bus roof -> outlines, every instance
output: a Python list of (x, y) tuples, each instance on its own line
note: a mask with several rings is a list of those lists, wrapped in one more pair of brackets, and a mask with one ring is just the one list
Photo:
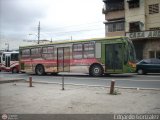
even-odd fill
[(40, 44), (30, 45), (24, 46), (20, 46), (20, 48), (31, 47), (37, 46), (50, 45), (59, 44), (72, 43), (84, 42), (87, 41), (85, 42), (90, 41), (96, 41), (105, 40), (109, 40), (121, 38), (128, 38), (125, 36), (117, 36), (115, 37), (110, 37), (96, 38), (87, 39), (79, 40), (67, 40), (59, 41), (55, 41), (51, 43)]

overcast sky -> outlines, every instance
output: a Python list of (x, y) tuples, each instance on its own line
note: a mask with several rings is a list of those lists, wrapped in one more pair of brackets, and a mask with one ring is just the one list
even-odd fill
[(37, 40), (37, 30), (39, 20), (41, 25), (41, 35), (40, 39), (55, 40), (63, 40), (70, 39), (72, 35), (73, 40), (99, 37), (104, 37), (104, 31), (105, 31), (103, 22), (104, 20), (104, 16), (102, 13), (103, 4), (102, 0), (0, 0), (0, 49), (7, 49), (5, 43), (9, 43), (10, 49), (18, 48), (20, 44), (24, 44), (24, 40)]

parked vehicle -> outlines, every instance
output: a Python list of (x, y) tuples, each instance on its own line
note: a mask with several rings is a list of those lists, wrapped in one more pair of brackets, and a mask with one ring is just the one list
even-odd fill
[(0, 70), (3, 71), (15, 73), (18, 73), (19, 71), (19, 52), (15, 51), (10, 51), (12, 52), (3, 52), (1, 58)]
[(160, 73), (160, 59), (152, 58), (148, 59), (144, 59), (137, 63), (136, 68), (136, 72), (141, 75), (141, 74), (152, 73)]

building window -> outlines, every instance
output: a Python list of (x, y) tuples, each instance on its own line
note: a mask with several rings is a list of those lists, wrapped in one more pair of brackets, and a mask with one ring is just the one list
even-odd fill
[(130, 8), (138, 8), (140, 5), (139, 0), (127, 0), (129, 7)]
[(109, 0), (111, 1), (106, 1), (104, 5), (103, 12), (103, 13), (112, 12), (110, 11), (124, 10), (124, 0)]
[(149, 14), (152, 14), (159, 13), (159, 4), (151, 4), (153, 5), (149, 5)]
[(133, 23), (129, 23), (129, 31), (132, 32), (139, 32), (140, 30), (140, 26), (139, 22), (131, 22)]
[(160, 59), (160, 51), (149, 51), (149, 58), (156, 58)]
[(106, 24), (107, 33), (108, 32), (113, 32), (120, 31), (124, 31), (124, 22), (113, 22), (115, 23), (110, 23)]

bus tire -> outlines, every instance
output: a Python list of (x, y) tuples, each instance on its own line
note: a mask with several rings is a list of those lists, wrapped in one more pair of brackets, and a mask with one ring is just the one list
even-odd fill
[(18, 73), (19, 72), (17, 68), (15, 66), (12, 70), (12, 73)]
[(102, 76), (104, 72), (103, 67), (99, 64), (93, 64), (90, 68), (89, 73), (91, 76), (98, 77)]
[(35, 69), (35, 73), (38, 75), (44, 75), (45, 73), (44, 66), (39, 64), (40, 65), (37, 65)]
[(51, 75), (57, 76), (58, 74), (58, 72), (55, 72), (51, 73)]

